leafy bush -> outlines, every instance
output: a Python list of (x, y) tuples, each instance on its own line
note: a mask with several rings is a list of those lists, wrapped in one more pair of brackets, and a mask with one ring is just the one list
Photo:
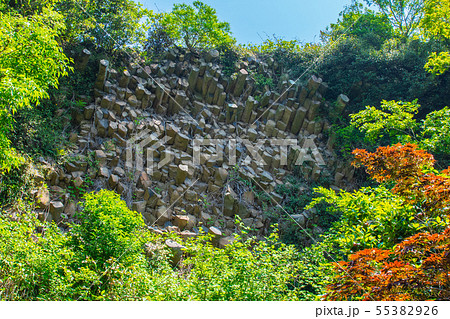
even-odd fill
[(60, 109), (66, 112), (60, 116), (54, 116), (59, 106), (55, 103), (53, 103), (49, 100), (45, 100), (41, 104), (31, 108), (23, 109), (17, 112), (14, 118), (14, 123), (11, 131), (8, 135), (14, 148), (21, 153), (25, 153), (33, 159), (37, 159), (41, 156), (47, 156), (56, 157), (58, 148), (67, 142), (67, 136), (63, 133), (63, 129), (71, 122), (67, 119), (71, 117), (68, 113), (69, 109)]
[(64, 13), (64, 21), (66, 29), (61, 40), (66, 44), (83, 43), (83, 45), (92, 44), (99, 50), (103, 50), (111, 54), (116, 54), (117, 51), (131, 46), (142, 48), (147, 30), (145, 18), (151, 16), (150, 12), (142, 7), (142, 5), (131, 0), (117, 0), (101, 1), (83, 0), (82, 4), (72, 0), (60, 0), (55, 3), (55, 8)]
[(380, 50), (371, 50), (366, 47), (363, 42), (355, 38), (342, 39), (331, 48), (317, 67), (317, 73), (321, 74), (330, 86), (326, 97), (332, 99), (341, 93), (347, 94), (351, 100), (345, 112), (352, 113), (358, 112), (364, 104), (377, 106), (381, 100), (411, 101), (418, 99), (422, 107), (422, 112), (430, 112), (438, 106), (445, 105), (446, 101), (440, 93), (446, 89), (448, 84), (446, 78), (434, 79), (429, 77), (423, 67), (433, 47), (432, 43), (422, 43), (418, 41), (411, 40), (406, 43), (402, 43), (394, 39), (386, 41)]
[[(365, 134), (364, 141), (360, 138), (360, 142), (366, 142), (373, 145), (377, 142), (380, 146), (398, 142), (405, 143), (412, 142), (417, 143), (420, 148), (430, 151), (439, 156), (440, 161), (447, 164), (448, 160), (450, 147), (450, 129), (449, 125), (450, 113), (448, 107), (428, 113), (425, 118), (420, 123), (414, 118), (420, 106), (415, 99), (413, 102), (391, 101), (382, 101), (380, 109), (370, 106), (355, 114), (351, 114), (351, 125), (340, 131), (350, 131), (355, 132), (356, 128), (361, 133)], [(353, 139), (352, 135), (344, 135), (345, 146)], [(358, 145), (352, 144), (353, 148), (360, 147), (365, 143)]]
[(448, 154), (450, 149), (450, 110), (448, 107), (444, 107), (443, 109), (429, 113), (423, 121), (422, 128), (420, 144), (422, 146), (426, 149), (435, 153), (440, 154)]
[(23, 217), (20, 221), (14, 221), (3, 211), (0, 221), (0, 299), (5, 300), (35, 300), (61, 298), (60, 293), (65, 290), (66, 280), (65, 271), (72, 254), (65, 246), (67, 238), (61, 234), (58, 228), (54, 225), (45, 228), (44, 232), (36, 232), (37, 220), (34, 216)]
[(227, 46), (228, 45), (223, 45), (218, 48), (218, 49), (220, 53), (220, 63), (223, 67), (222, 71), (223, 71), (224, 76), (226, 76), (230, 77), (236, 70), (236, 62), (238, 62), (239, 58), (239, 54), (237, 50), (233, 47)]
[(344, 126), (340, 127), (336, 125), (336, 140), (335, 145), (340, 145), (336, 150), (338, 155), (345, 159), (351, 159), (352, 157), (351, 152), (356, 148), (360, 148), (371, 144), (365, 140), (364, 134), (357, 129), (352, 125)]
[[(323, 292), (326, 275), (310, 268), (314, 254), (299, 254), (294, 247), (280, 243), (276, 230), (265, 240), (257, 240), (244, 234), (235, 236), (234, 241), (222, 249), (213, 246), (211, 235), (203, 234), (184, 241), (173, 233), (162, 235), (152, 233), (144, 227), (143, 220), (138, 213), (130, 211), (118, 195), (106, 190), (85, 195), (85, 201), (78, 225), (72, 225), (72, 229), (64, 234), (54, 225), (40, 224), (32, 213), (10, 218), (3, 211), (0, 221), (0, 293), (1, 299), (14, 300), (218, 300), (296, 300), (300, 298), (314, 299), (317, 294)], [(163, 244), (168, 237), (184, 245), (182, 259), (177, 265), (172, 265), (172, 252)]]
[(399, 142), (400, 137), (413, 136), (417, 125), (415, 119), (413, 119), (414, 115), (417, 114), (419, 106), (416, 99), (412, 102), (392, 101), (387, 101), (383, 100), (381, 103), (380, 109), (370, 106), (368, 106), (363, 110), (355, 114), (351, 114), (351, 125), (357, 127), (360, 131), (365, 133), (366, 138), (373, 143), (383, 137), (385, 133), (388, 133), (392, 142)]
[(351, 252), (363, 249), (376, 247), (381, 248), (389, 248), (403, 239), (418, 231), (411, 226), (414, 219), (415, 211), (411, 206), (405, 204), (404, 200), (400, 197), (393, 194), (384, 187), (373, 188), (367, 187), (351, 193), (343, 191), (337, 194), (333, 191), (320, 187), (314, 190), (323, 196), (314, 198), (308, 207), (311, 208), (320, 203), (328, 203), (327, 210), (334, 214), (338, 214), (340, 217), (338, 221), (334, 222), (325, 241), (338, 249), (343, 256), (347, 256)]
[(435, 75), (441, 75), (447, 71), (450, 67), (450, 53), (448, 52), (443, 52), (435, 53), (437, 52), (432, 52), (429, 57), (427, 62), (424, 67), (427, 71)]
[(450, 67), (450, 53), (448, 52), (450, 39), (450, 28), (448, 22), (448, 17), (450, 13), (450, 5), (448, 1), (442, 0), (430, 0), (425, 2), (424, 17), (421, 22), (420, 27), (424, 35), (428, 37), (436, 40), (444, 44), (443, 48), (444, 52), (432, 52), (429, 57), (428, 61), (424, 67), (429, 72), (435, 75), (441, 75), (447, 71)]
[(148, 31), (147, 38), (145, 44), (144, 49), (147, 55), (151, 59), (158, 59), (162, 57), (164, 53), (166, 53), (168, 49), (174, 45), (174, 41), (169, 34), (161, 24), (159, 21), (160, 15), (155, 15), (152, 19), (152, 23)]
[(19, 208), (21, 204), (27, 204), (32, 198), (30, 190), (39, 186), (33, 175), (34, 168), (32, 167), (30, 159), (17, 167), (11, 169), (8, 174), (0, 175), (0, 207), (10, 206), (9, 207)]
[(184, 267), (191, 268), (189, 279), (185, 283), (189, 299), (199, 300), (297, 300), (295, 289), (289, 289), (289, 283), (294, 282), (298, 267), (297, 262), (293, 259), (295, 251), (293, 247), (279, 243), (277, 234), (273, 233), (265, 241), (256, 241), (251, 238), (245, 240), (239, 237), (231, 244), (222, 249), (214, 248), (206, 237), (201, 237), (191, 242), (186, 242), (186, 253), (190, 256), (184, 262)]
[(256, 73), (256, 74), (253, 75), (253, 77), (255, 81), (256, 88), (259, 90), (265, 90), (266, 86), (269, 89), (273, 88), (273, 79), (265, 77), (264, 75)]
[(269, 38), (265, 40), (259, 45), (254, 45), (250, 44), (246, 46), (249, 49), (254, 52), (266, 55), (272, 54), (275, 55), (282, 52), (289, 53), (298, 53), (302, 51), (302, 47), (299, 41), (295, 40), (286, 40), (273, 36), (273, 39)]
[(426, 1), (422, 0), (400, 0), (402, 1), (394, 0), (364, 0), (369, 5), (376, 5), (389, 21), (398, 35), (404, 38), (408, 38), (416, 32), (423, 15), (424, 6)]
[(434, 165), (435, 161), (433, 156), (425, 151), (418, 149), (416, 144), (397, 144), (392, 146), (380, 147), (373, 153), (358, 149), (354, 150), (355, 160), (355, 165), (359, 166), (364, 165), (367, 172), (372, 178), (378, 182), (385, 183), (393, 185), (392, 192), (399, 195), (408, 203), (413, 205), (422, 213), (418, 214), (423, 217), (438, 217), (446, 214), (447, 207), (450, 202), (448, 195), (450, 189), (449, 168), (440, 172), (434, 169)]
[(145, 224), (141, 215), (128, 209), (124, 201), (122, 201), (118, 195), (111, 191), (103, 190), (96, 194), (90, 193), (84, 195), (85, 201), (83, 205), (83, 209), (79, 216), (80, 224), (74, 225), (71, 231), (74, 247), (82, 248), (83, 258), (88, 257), (96, 261), (100, 267), (106, 267), (106, 263), (110, 258), (119, 259), (123, 262), (132, 262), (133, 258), (142, 251), (142, 239), (140, 235)]

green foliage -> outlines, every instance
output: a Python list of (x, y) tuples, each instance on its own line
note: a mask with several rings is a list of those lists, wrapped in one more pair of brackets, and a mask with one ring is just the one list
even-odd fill
[(73, 246), (82, 248), (84, 256), (94, 259), (100, 267), (105, 267), (108, 260), (112, 258), (131, 263), (133, 258), (141, 251), (141, 240), (139, 234), (145, 224), (141, 215), (128, 209), (125, 203), (120, 199), (119, 195), (107, 190), (103, 190), (98, 193), (89, 193), (84, 196), (85, 202), (79, 217), (81, 222), (79, 225), (74, 225), (72, 230), (73, 240)]
[(363, 7), (362, 4), (355, 3), (340, 13), (341, 18), (335, 24), (331, 24), (321, 35), (322, 40), (326, 42), (332, 42), (337, 41), (340, 37), (349, 36), (357, 38), (378, 50), (386, 40), (392, 38), (394, 34), (393, 29), (385, 15)]
[(431, 111), (438, 105), (445, 105), (446, 100), (440, 92), (447, 89), (447, 83), (445, 78), (439, 79), (430, 79), (427, 73), (423, 68), (432, 49), (431, 44), (427, 44), (416, 41), (410, 41), (402, 43), (395, 39), (387, 40), (379, 51), (367, 50), (367, 45), (355, 38), (348, 38), (340, 41), (324, 58), (318, 67), (319, 71), (331, 86), (327, 97), (334, 99), (337, 94), (344, 93), (350, 98), (350, 103), (347, 107), (347, 112), (355, 113), (361, 110), (361, 106), (378, 104), (382, 100), (394, 100), (411, 101), (417, 98), (422, 106), (422, 111)]
[(437, 153), (449, 153), (450, 145), (450, 110), (448, 107), (444, 107), (444, 108), (438, 111), (430, 112), (426, 117), (422, 125), (422, 134), (420, 142), (421, 146), (430, 151)]
[[(440, 172), (432, 167), (435, 161), (432, 155), (422, 150), (417, 149), (417, 144), (396, 145), (379, 147), (376, 152), (370, 153), (365, 150), (355, 149), (355, 165), (364, 165), (369, 175), (378, 182), (392, 185), (392, 193), (401, 198), (400, 209), (411, 208), (414, 216), (410, 224), (413, 231), (413, 236), (392, 243), (383, 249), (376, 247), (358, 247), (359, 251), (349, 256), (348, 261), (341, 261), (336, 264), (337, 273), (331, 285), (326, 288), (330, 291), (324, 298), (333, 300), (448, 300), (448, 289), (442, 285), (442, 278), (447, 277), (449, 272), (447, 255), (450, 230), (448, 226), (449, 218), (448, 214), (450, 185), (449, 168)], [(364, 201), (359, 201), (357, 207), (344, 203), (344, 211), (355, 207), (358, 211), (361, 205), (365, 208)], [(390, 216), (386, 225), (397, 225), (395, 216)], [(396, 201), (390, 195), (385, 205), (392, 206)], [(384, 229), (382, 232), (397, 235), (396, 229)], [(377, 207), (386, 207), (379, 203), (371, 211), (377, 211)], [(370, 199), (368, 204), (373, 205), (377, 201)], [(402, 214), (405, 219), (412, 218), (407, 214)], [(328, 194), (327, 198), (333, 198), (334, 194)], [(417, 232), (425, 228), (427, 232)], [(405, 224), (401, 219), (399, 225)]]
[[(407, 142), (414, 141), (422, 148), (440, 155), (444, 155), (449, 154), (450, 144), (450, 128), (449, 124), (450, 114), (450, 110), (446, 107), (438, 111), (429, 112), (423, 121), (419, 124), (414, 117), (417, 113), (420, 106), (415, 99), (413, 102), (391, 101), (383, 101), (381, 103), (381, 110), (371, 106), (367, 106), (366, 109), (355, 114), (351, 114), (351, 126), (345, 129), (352, 131), (352, 128), (358, 129), (362, 133), (364, 133), (367, 140), (372, 143), (379, 142), (386, 142), (386, 144), (400, 142)], [(389, 134), (390, 139), (382, 141), (385, 133)], [(354, 148), (359, 147), (353, 144)]]
[(387, 17), (392, 25), (401, 37), (407, 38), (417, 31), (418, 27), (423, 16), (424, 7), (426, 0), (366, 0), (364, 1), (370, 5), (375, 4), (381, 12)]
[(385, 133), (389, 134), (393, 142), (398, 142), (400, 137), (410, 136), (414, 136), (414, 131), (416, 128), (416, 120), (412, 118), (417, 113), (420, 106), (417, 102), (417, 99), (411, 102), (393, 101), (382, 100), (379, 109), (372, 106), (368, 106), (363, 110), (355, 114), (351, 114), (351, 124), (365, 134), (367, 139), (372, 142), (377, 141), (384, 136)]
[(318, 229), (325, 232), (339, 217), (326, 212), (321, 206), (323, 205), (317, 205), (317, 210), (308, 212), (309, 217), (304, 227), (299, 227), (298, 223), (293, 219), (292, 215), (300, 214), (305, 211), (307, 206), (316, 195), (313, 191), (313, 188), (319, 185), (330, 186), (329, 180), (322, 178), (315, 182), (307, 181), (301, 176), (294, 175), (288, 177), (284, 183), (276, 187), (275, 192), (284, 198), (279, 203), (282, 207), (277, 205), (273, 206), (270, 198), (265, 199), (267, 203), (264, 214), (273, 223), (278, 223), (281, 240), (286, 244), (295, 245), (298, 249), (302, 249), (311, 245), (314, 241), (311, 237), (318, 239), (318, 234), (314, 231)]
[[(413, 34), (420, 28), (422, 35), (430, 39), (441, 41), (447, 45), (447, 50), (450, 37), (450, 30), (448, 18), (450, 11), (450, 6), (448, 1), (444, 0), (410, 0), (406, 1), (402, 0), (365, 0), (370, 4), (376, 4), (386, 17), (388, 17), (391, 23), (396, 29), (404, 40)], [(440, 75), (450, 68), (450, 57), (447, 51), (444, 52), (434, 52), (429, 56), (428, 61), (424, 66), (427, 71), (435, 75)]]
[(252, 76), (255, 81), (256, 88), (260, 90), (266, 91), (266, 88), (270, 90), (272, 87), (273, 89), (274, 82), (273, 84), (273, 79), (264, 76), (264, 75), (256, 73), (257, 74), (253, 74)]
[(351, 193), (343, 191), (337, 194), (332, 190), (321, 187), (314, 190), (323, 196), (314, 198), (308, 207), (309, 209), (320, 203), (326, 203), (329, 205), (327, 209), (332, 213), (341, 215), (340, 219), (334, 223), (330, 230), (329, 234), (324, 240), (336, 247), (345, 256), (351, 252), (362, 249), (375, 247), (382, 248), (389, 248), (416, 231), (410, 224), (414, 218), (415, 212), (411, 206), (405, 204), (402, 198), (393, 194), (384, 187), (373, 188), (367, 187)]
[(438, 52), (440, 53), (433, 52), (429, 57), (427, 62), (424, 67), (427, 71), (435, 75), (441, 75), (447, 71), (450, 67), (450, 53), (448, 52)]
[[(92, 193), (86, 195), (79, 225), (73, 225), (71, 231), (62, 234), (55, 224), (40, 224), (33, 214), (28, 213), (12, 218), (3, 212), (0, 218), (0, 295), (2, 300), (196, 300), (282, 300), (315, 299), (317, 295), (323, 293), (323, 288), (330, 273), (326, 271), (328, 263), (321, 250), (310, 250), (299, 254), (294, 247), (280, 243), (276, 229), (266, 239), (258, 240), (245, 234), (235, 236), (233, 241), (223, 249), (212, 246), (212, 236), (202, 233), (196, 237), (184, 241), (173, 233), (162, 235), (150, 233), (143, 225), (142, 217), (137, 213), (130, 211), (117, 195), (108, 191), (102, 191), (96, 194)], [(177, 265), (171, 266), (172, 253), (163, 243), (168, 237), (184, 245), (183, 257)]]
[(168, 49), (174, 45), (174, 41), (163, 26), (161, 25), (160, 20), (163, 14), (157, 14), (151, 16), (151, 23), (148, 31), (147, 38), (145, 42), (144, 49), (149, 59), (157, 59), (161, 58)]
[(297, 300), (296, 290), (288, 288), (290, 283), (295, 284), (295, 276), (298, 270), (298, 265), (294, 258), (294, 247), (279, 243), (277, 235), (274, 231), (266, 240), (256, 242), (253, 238), (243, 239), (238, 236), (232, 244), (228, 245), (223, 249), (214, 248), (206, 237), (200, 237), (196, 240), (186, 242), (186, 253), (190, 256), (184, 262), (184, 267), (192, 269), (189, 274), (189, 279), (185, 283), (187, 297), (191, 300)]
[(223, 71), (224, 76), (226, 76), (230, 77), (236, 70), (236, 62), (238, 62), (239, 58), (239, 54), (236, 48), (234, 47), (226, 46), (222, 46), (218, 48), (218, 49), (220, 53), (220, 63), (223, 67), (222, 71)]
[(41, 156), (49, 156), (56, 157), (58, 147), (67, 142), (67, 138), (66, 134), (62, 133), (63, 129), (70, 123), (70, 116), (66, 113), (60, 116), (54, 116), (58, 108), (58, 105), (48, 100), (46, 100), (33, 108), (26, 108), (18, 111), (15, 115), (12, 129), (8, 136), (11, 141), (13, 146), (21, 153), (25, 153), (33, 159), (37, 159)]
[[(16, 168), (23, 164), (25, 160), (17, 151), (17, 150), (11, 147), (11, 143), (9, 139), (4, 135), (4, 132), (1, 132), (0, 135), (0, 178), (3, 174), (2, 171), (5, 170), (9, 172), (11, 169)], [(8, 128), (1, 128), (6, 130)], [(1, 127), (1, 123), (0, 126)]]
[[(250, 44), (243, 46), (244, 50), (248, 50), (252, 53), (248, 55), (254, 55), (261, 56), (269, 61), (274, 61), (270, 63), (270, 67), (273, 73), (279, 77), (288, 72), (293, 78), (297, 77), (310, 66), (311, 61), (317, 58), (321, 52), (321, 46), (316, 44), (308, 44), (303, 45), (297, 40), (285, 40), (274, 35), (272, 38), (268, 38), (259, 45), (254, 45)], [(277, 79), (273, 79), (275, 83), (279, 83)]]
[(280, 52), (300, 53), (302, 50), (302, 46), (298, 40), (285, 40), (281, 38), (278, 38), (274, 35), (272, 40), (270, 37), (265, 40), (259, 45), (248, 44), (246, 47), (250, 50), (262, 54), (272, 54)]
[(15, 113), (20, 108), (27, 107), (43, 98), (49, 97), (47, 91), (49, 87), (57, 86), (59, 76), (67, 74), (66, 70), (69, 61), (63, 53), (56, 40), (57, 36), (64, 28), (61, 15), (45, 8), (43, 14), (38, 16), (32, 16), (28, 18), (22, 17), (16, 14), (8, 14), (0, 13), (0, 49), (0, 79), (0, 104), (3, 112)]
[(336, 150), (340, 156), (346, 159), (351, 159), (352, 157), (351, 152), (356, 148), (358, 148), (365, 144), (365, 137), (363, 133), (362, 133), (353, 126), (349, 125), (350, 126), (343, 126), (336, 129), (336, 140), (335, 145), (340, 145)]
[(5, 300), (37, 300), (57, 298), (64, 289), (66, 284), (65, 269), (72, 254), (65, 246), (67, 238), (61, 234), (60, 230), (54, 225), (45, 228), (45, 232), (36, 232), (37, 220), (34, 216), (25, 216), (19, 221), (12, 221), (3, 211), (0, 220), (0, 299)]
[(448, 18), (450, 14), (450, 5), (448, 1), (444, 0), (427, 0), (424, 11), (425, 11), (425, 15), (420, 24), (421, 29), (425, 36), (436, 39), (441, 40), (448, 43), (450, 36), (450, 28)]
[(14, 167), (6, 174), (0, 176), (0, 208), (7, 206), (16, 208), (22, 204), (23, 201), (26, 204), (28, 200), (31, 200), (31, 196), (29, 191), (34, 187), (39, 186), (36, 182), (33, 177), (33, 173), (34, 169), (31, 167), (29, 159), (28, 161), (23, 160), (25, 161), (16, 167)]
[(80, 1), (76, 0), (61, 0), (56, 1), (55, 8), (64, 13), (64, 20), (66, 27), (66, 31), (63, 36), (62, 41), (69, 43), (91, 43), (98, 49), (102, 49), (111, 54), (130, 46), (136, 46), (141, 49), (144, 42), (148, 27), (145, 22), (145, 18), (151, 16), (152, 13), (142, 7), (142, 5), (131, 0), (112, 0), (104, 1), (84, 0)]
[(427, 62), (424, 67), (429, 73), (436, 75), (441, 75), (447, 71), (450, 67), (450, 53), (448, 53), (450, 41), (450, 29), (448, 17), (450, 16), (450, 2), (443, 0), (427, 0), (425, 8), (425, 14), (420, 26), (424, 36), (440, 42), (444, 44), (444, 52), (433, 52), (429, 57)]
[(190, 50), (202, 48), (213, 48), (223, 46), (228, 46), (236, 42), (231, 36), (230, 27), (228, 23), (219, 21), (217, 17), (215, 9), (199, 1), (194, 1), (192, 6), (185, 4), (174, 4), (172, 11), (168, 13), (160, 15), (158, 22), (164, 29), (167, 35), (178, 45), (184, 45)]
[(333, 251), (331, 246), (327, 246), (325, 243), (319, 242), (316, 244), (305, 248), (299, 253), (297, 257), (299, 261), (299, 274), (294, 285), (298, 289), (299, 299), (302, 300), (317, 300), (319, 296), (323, 295), (325, 291), (325, 288), (330, 281), (332, 274), (333, 276), (332, 256), (330, 255)]
[(45, 7), (42, 13), (26, 17), (21, 16), (16, 13), (6, 13), (0, 12), (0, 135), (0, 143), (2, 156), (0, 156), (0, 172), (20, 164), (21, 160), (14, 149), (10, 148), (9, 141), (4, 135), (11, 127), (10, 117), (19, 109), (32, 106), (43, 98), (48, 97), (48, 89), (58, 85), (58, 77), (67, 74), (68, 65), (69, 61), (62, 51), (56, 40), (59, 34), (64, 28), (61, 15)]

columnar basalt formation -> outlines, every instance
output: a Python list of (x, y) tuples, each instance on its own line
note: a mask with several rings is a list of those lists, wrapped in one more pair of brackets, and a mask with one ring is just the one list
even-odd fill
[[(195, 236), (200, 227), (215, 227), (218, 246), (233, 232), (235, 215), (240, 216), (244, 223), (262, 234), (269, 227), (261, 208), (261, 199), (255, 197), (255, 192), (264, 193), (275, 203), (283, 198), (274, 191), (296, 167), (307, 180), (317, 180), (322, 176), (330, 178), (337, 189), (352, 179), (354, 171), (337, 162), (333, 151), (334, 135), (327, 119), (342, 112), (348, 102), (346, 95), (340, 95), (335, 103), (326, 102), (323, 97), (328, 85), (314, 75), (303, 85), (288, 80), (279, 82), (277, 90), (259, 89), (250, 75), (256, 71), (271, 76), (266, 63), (256, 59), (240, 64), (232, 78), (224, 76), (221, 65), (217, 63), (218, 52), (207, 52), (201, 57), (179, 50), (171, 50), (163, 60), (147, 66), (133, 64), (121, 73), (114, 70), (108, 61), (101, 60), (94, 90), (94, 100), (81, 112), (73, 113), (80, 130), (70, 136), (76, 146), (71, 159), (63, 167), (50, 169), (48, 176), (51, 194), (75, 185), (77, 189), (111, 189), (122, 195), (132, 209), (140, 212), (149, 226), (178, 231), (187, 236)], [(70, 218), (78, 207), (69, 199), (52, 202), (49, 194), (40, 194), (39, 204), (41, 208), (49, 207), (50, 217), (41, 217), (60, 221), (63, 217)]]

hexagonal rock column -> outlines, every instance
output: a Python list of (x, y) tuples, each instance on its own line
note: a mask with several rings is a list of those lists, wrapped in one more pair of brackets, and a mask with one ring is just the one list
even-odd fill
[(183, 184), (188, 174), (188, 165), (183, 164), (179, 164), (181, 165), (178, 165), (177, 172), (175, 180), (175, 184), (178, 185), (179, 185)]

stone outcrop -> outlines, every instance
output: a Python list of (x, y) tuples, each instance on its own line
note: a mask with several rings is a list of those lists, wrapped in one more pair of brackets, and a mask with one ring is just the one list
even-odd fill
[[(215, 236), (215, 246), (223, 246), (232, 241), (229, 237), (234, 229), (234, 218), (239, 215), (244, 224), (263, 234), (268, 226), (261, 212), (261, 201), (253, 195), (254, 190), (267, 194), (275, 203), (283, 198), (274, 191), (295, 168), (308, 180), (318, 180), (321, 176), (330, 177), (337, 189), (353, 177), (353, 170), (339, 165), (333, 152), (333, 136), (326, 118), (341, 113), (348, 102), (346, 95), (339, 95), (336, 103), (330, 104), (323, 99), (327, 84), (314, 75), (303, 85), (287, 80), (279, 82), (277, 90), (258, 89), (250, 75), (256, 71), (269, 72), (266, 62), (254, 60), (237, 65), (235, 78), (225, 77), (218, 62), (218, 53), (213, 50), (201, 57), (185, 52), (170, 51), (165, 59), (145, 67), (134, 64), (120, 74), (105, 60), (100, 61), (99, 70), (94, 89), (94, 98), (76, 118), (80, 128), (71, 138), (78, 145), (73, 154), (73, 161), (68, 162), (61, 168), (49, 170), (47, 178), (49, 184), (63, 189), (69, 186), (111, 189), (119, 193), (133, 210), (140, 212), (149, 226), (179, 231), (186, 238), (193, 236), (203, 227)], [(49, 209), (53, 220), (59, 220), (68, 202), (51, 200), (45, 193), (39, 193), (38, 208)], [(302, 224), (306, 223), (304, 215), (294, 217)], [(181, 248), (171, 243), (165, 243), (177, 252)], [(86, 185), (85, 180), (95, 181), (94, 185)], [(86, 59), (80, 56), (81, 67)]]

